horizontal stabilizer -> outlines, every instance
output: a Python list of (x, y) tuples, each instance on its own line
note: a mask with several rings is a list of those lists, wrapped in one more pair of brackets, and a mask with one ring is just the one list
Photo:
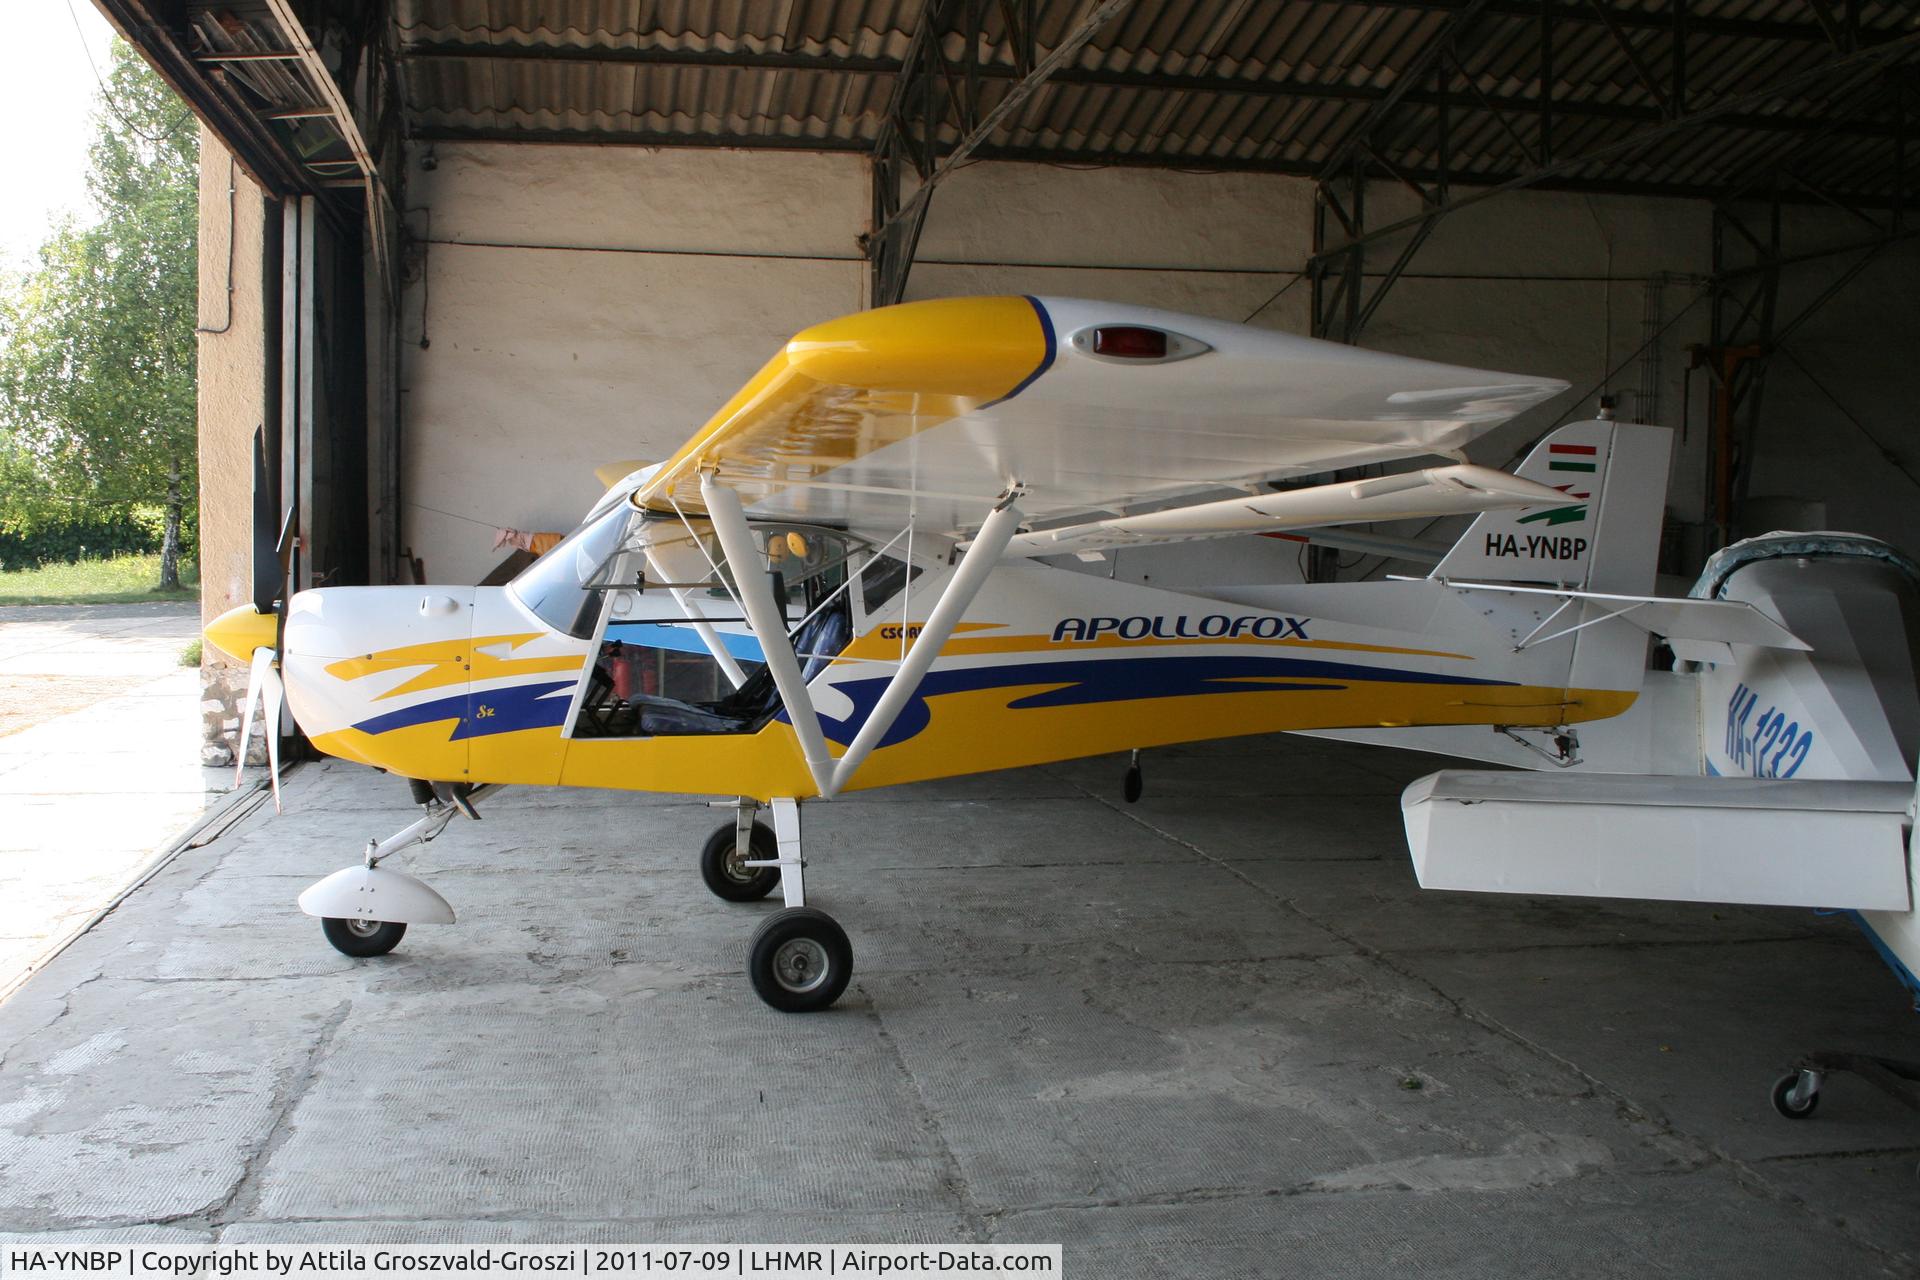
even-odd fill
[[(1463, 590), (1483, 590), (1552, 596), (1569, 603), (1594, 602), (1606, 617), (1617, 617), (1667, 641), (1679, 658), (1715, 662), (1731, 660), (1730, 645), (1737, 644), (1805, 651), (1812, 647), (1757, 607), (1741, 601), (1623, 595), (1562, 589), (1454, 581), (1447, 585)], [(1543, 625), (1541, 634), (1528, 642), (1540, 643), (1566, 631), (1564, 627)], [(1577, 614), (1566, 626), (1570, 627), (1579, 620)]]
[(1403, 816), (1419, 883), (1430, 889), (1904, 911), (1909, 907), (1905, 831), (1913, 789), (1909, 783), (1444, 770), (1413, 782), (1402, 795)]
[(1424, 470), (1255, 495), (1075, 524), (1018, 536), (1009, 545), (1008, 556), (1045, 556), (1342, 524), (1459, 515), (1563, 501), (1561, 492), (1481, 465), (1455, 464)]

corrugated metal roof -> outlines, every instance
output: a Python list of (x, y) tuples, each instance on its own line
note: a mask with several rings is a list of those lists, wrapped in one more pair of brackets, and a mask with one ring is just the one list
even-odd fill
[[(1858, 42), (1902, 70), (1887, 76), (1874, 64), (1809, 75), (1844, 55), (1820, 22), (1847, 7), (1799, 0), (1691, 0), (1686, 6), (1684, 112), (1722, 109), (1722, 117), (1636, 148), (1623, 144), (1675, 114), (1671, 0), (1607, 0), (1557, 5), (1546, 49), (1536, 0), (1491, 0), (1477, 18), (1455, 24), (1465, 0), (1194, 0), (1185, 4), (1140, 0), (1101, 31), (997, 132), (983, 154), (1081, 162), (1316, 171), (1353, 138), (1436, 39), (1454, 44), (1391, 113), (1372, 123), (1371, 149), (1416, 177), (1441, 169), (1442, 134), (1453, 181), (1496, 180), (1608, 146), (1614, 151), (1559, 178), (1636, 189), (1722, 189), (1765, 161), (1791, 156), (1798, 176), (1861, 197), (1894, 191), (1901, 98), (1920, 114), (1912, 83), (1920, 8), (1902, 0), (1861, 0)], [(400, 0), (395, 11), (412, 132), (424, 136), (868, 149), (875, 142), (923, 6), (916, 0)], [(1018, 60), (998, 3), (988, 3), (975, 40), (983, 112), (1016, 84)], [(1091, 3), (1040, 1), (1036, 26), (1041, 53), (1063, 39)], [(949, 30), (940, 45), (958, 86), (969, 37)], [(963, 134), (952, 108), (935, 136), (949, 146)], [(1631, 52), (1596, 11), (1612, 15)]]

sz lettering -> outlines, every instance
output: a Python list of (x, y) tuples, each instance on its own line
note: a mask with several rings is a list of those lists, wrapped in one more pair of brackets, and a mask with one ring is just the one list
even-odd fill
[(1589, 545), (1588, 539), (1567, 535), (1529, 535), (1522, 537), (1511, 533), (1501, 534), (1496, 533), (1485, 536), (1485, 554), (1492, 557), (1509, 557), (1565, 561), (1577, 559), (1584, 555)]
[(1052, 633), (1052, 642), (1094, 642), (1107, 633), (1125, 640), (1192, 638), (1231, 639), (1247, 636), (1260, 639), (1308, 639), (1306, 628), (1311, 619), (1293, 617), (1208, 615), (1196, 619), (1180, 614), (1176, 617), (1152, 616), (1069, 618), (1058, 623)]
[(493, 717), (497, 714), (492, 707), (482, 704), (476, 707), (474, 715), (476, 719)]
[(1811, 730), (1803, 730), (1797, 720), (1789, 720), (1786, 713), (1773, 706), (1755, 716), (1761, 696), (1743, 683), (1737, 686), (1728, 703), (1725, 754), (1735, 767), (1755, 777), (1792, 778), (1805, 762), (1812, 748), (1814, 736)]

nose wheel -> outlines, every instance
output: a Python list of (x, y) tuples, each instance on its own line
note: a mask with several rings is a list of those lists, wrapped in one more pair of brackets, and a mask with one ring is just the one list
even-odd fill
[(786, 1012), (810, 1012), (828, 1007), (844, 992), (852, 971), (852, 948), (844, 930), (826, 913), (808, 906), (781, 910), (763, 921), (750, 938), (747, 971), (756, 994), (771, 1007)]
[(323, 932), (328, 942), (341, 953), (356, 958), (366, 958), (384, 955), (395, 949), (407, 931), (406, 923), (377, 921), (358, 918), (327, 917), (322, 920)]

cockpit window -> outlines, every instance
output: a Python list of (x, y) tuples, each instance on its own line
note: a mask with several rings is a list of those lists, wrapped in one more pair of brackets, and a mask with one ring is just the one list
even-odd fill
[[(852, 638), (853, 611), (847, 575), (869, 549), (865, 540), (840, 530), (762, 520), (750, 526), (756, 551), (750, 568), (727, 564), (714, 576), (720, 550), (708, 533), (661, 521), (639, 531), (658, 570), (681, 580), (662, 584), (652, 574), (643, 590), (634, 591), (633, 564), (616, 565), (589, 583), (617, 597), (572, 723), (571, 735), (581, 738), (744, 733), (759, 730), (781, 705), (770, 671), (758, 661), (764, 651), (760, 639), (738, 630), (744, 620), (731, 597), (741, 573), (765, 574), (785, 617), (804, 681), (811, 681), (840, 654)], [(716, 640), (723, 644), (746, 680), (735, 689), (707, 647)], [(670, 594), (677, 592), (700, 613), (700, 621), (724, 634), (703, 638)]]
[(903, 591), (909, 583), (920, 576), (923, 569), (891, 554), (881, 553), (871, 558), (861, 571), (860, 578), (865, 612), (870, 616), (877, 613)]
[(515, 578), (509, 587), (523, 604), (550, 627), (581, 639), (592, 638), (605, 592), (589, 588), (608, 585), (605, 570), (619, 548), (634, 515), (626, 503), (617, 503), (579, 527)]

